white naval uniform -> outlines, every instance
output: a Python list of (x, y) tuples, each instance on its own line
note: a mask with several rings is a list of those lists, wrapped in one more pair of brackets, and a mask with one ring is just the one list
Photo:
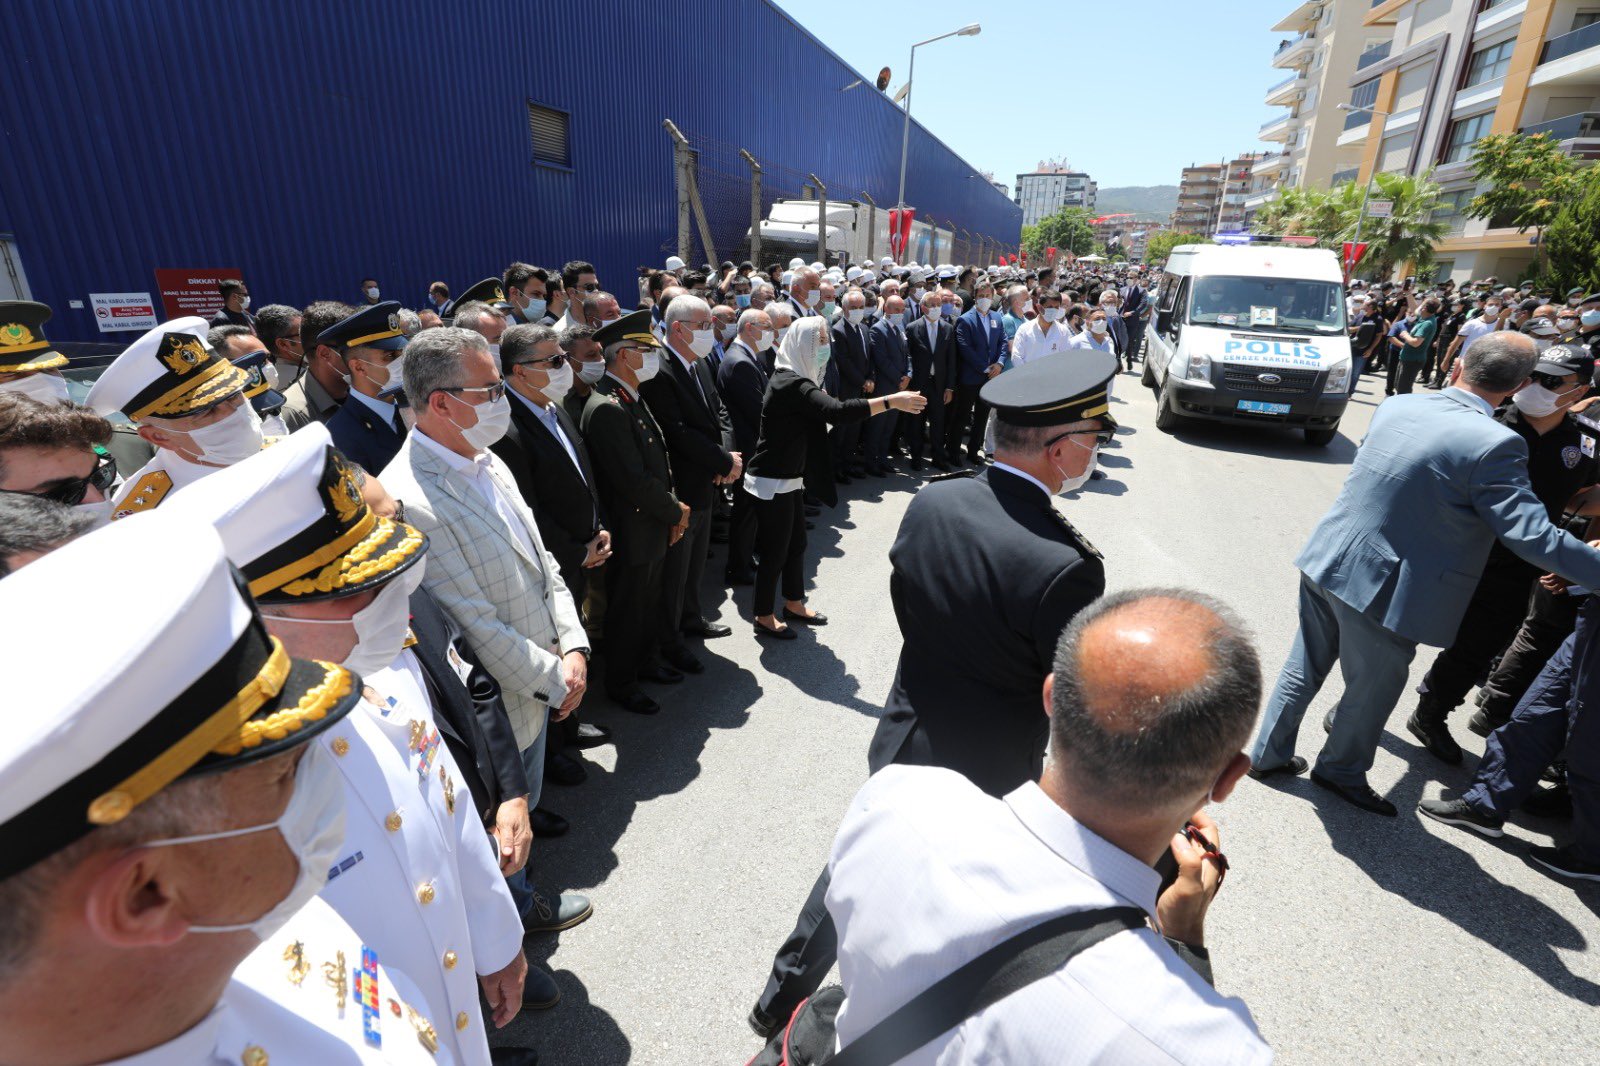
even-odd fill
[[(490, 1060), (479, 1004), (477, 975), (498, 972), (521, 951), (523, 925), (499, 867), (497, 850), (486, 833), (454, 761), (440, 737), (425, 697), (408, 696), (392, 667), (365, 678), (368, 698), (316, 740), (330, 750), (345, 781), (348, 810), (346, 838), (322, 895), (380, 955), (417, 982), (432, 1013), (439, 1018), (440, 1040), (463, 1066), (487, 1066)], [(425, 763), (420, 747), (431, 749), (431, 762)]]
[[(1159, 878), (1155, 870), (1082, 826), (1031, 782), (996, 800), (953, 771), (935, 767), (889, 766), (871, 777), (852, 802), (832, 848), (827, 906), (838, 928), (838, 966), (847, 997), (836, 1024), (842, 1046), (858, 1037), (916, 994), (1004, 939), (1051, 917), (1092, 907), (1136, 905), (1154, 917)], [(995, 1003), (900, 1061), (917, 1066), (1004, 1063), (1010, 1064), (1267, 1063), (1273, 1058), (1242, 1001), (1218, 994), (1150, 928), (1115, 934), (1071, 960), (1065, 968)]]
[[(446, 1065), (456, 1061), (442, 1039), (442, 1026), (431, 1017), (415, 984), (378, 956), (376, 1043), (366, 1038), (362, 1007), (354, 986), (354, 973), (362, 968), (362, 940), (325, 901), (314, 899), (240, 964), (213, 1010), (191, 1029), (163, 1045), (102, 1066), (296, 1066), (303, 1063), (319, 1066), (377, 1063)], [(337, 991), (324, 964), (336, 964), (341, 950), (344, 954), (345, 1007), (340, 1011)], [(303, 971), (285, 950), (298, 942), (302, 948)], [(440, 1046), (433, 1053), (423, 1044), (422, 1032), (430, 1033)]]
[[(225, 468), (188, 462), (171, 449), (156, 449), (152, 458), (132, 475), (123, 480), (112, 496), (112, 519), (119, 519), (135, 513), (155, 508), (170, 494), (188, 486), (208, 475)], [(274, 444), (282, 437), (269, 435), (263, 437), (262, 449)]]

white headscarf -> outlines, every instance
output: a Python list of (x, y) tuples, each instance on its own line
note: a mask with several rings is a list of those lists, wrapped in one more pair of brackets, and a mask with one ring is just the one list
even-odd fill
[(824, 368), (817, 365), (817, 351), (820, 346), (823, 332), (827, 327), (825, 320), (819, 316), (806, 316), (797, 319), (791, 324), (775, 356), (775, 367), (789, 370), (818, 384)]

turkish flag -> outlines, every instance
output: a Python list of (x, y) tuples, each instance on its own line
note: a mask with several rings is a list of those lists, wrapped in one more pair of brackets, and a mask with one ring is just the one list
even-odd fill
[(1347, 281), (1351, 274), (1369, 246), (1368, 242), (1343, 242), (1343, 253), (1344, 273)]
[(1047, 261), (1054, 262), (1057, 254), (1057, 247), (1051, 246), (1046, 248), (1047, 257)]

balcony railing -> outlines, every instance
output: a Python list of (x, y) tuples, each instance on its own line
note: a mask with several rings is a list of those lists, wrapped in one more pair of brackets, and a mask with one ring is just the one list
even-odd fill
[(1600, 112), (1584, 112), (1565, 116), (1556, 119), (1521, 127), (1519, 132), (1526, 135), (1533, 135), (1543, 133), (1549, 134), (1556, 142), (1572, 139), (1589, 139), (1600, 137)]
[(1297, 73), (1268, 89), (1265, 95), (1268, 99), (1294, 86), (1296, 82), (1301, 80), (1303, 75)]
[(1388, 57), (1391, 53), (1392, 41), (1386, 41), (1372, 47), (1360, 54), (1355, 69), (1360, 70)]
[(1371, 112), (1351, 110), (1345, 114), (1343, 129), (1348, 130), (1369, 124), (1373, 119)]
[(1551, 62), (1600, 45), (1600, 22), (1597, 22), (1550, 39), (1545, 42), (1540, 59), (1540, 64)]

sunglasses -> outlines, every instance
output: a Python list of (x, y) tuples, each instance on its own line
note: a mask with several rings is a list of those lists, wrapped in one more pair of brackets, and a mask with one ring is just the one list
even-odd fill
[(117, 477), (117, 469), (114, 459), (109, 455), (98, 455), (95, 467), (87, 477), (61, 479), (48, 489), (38, 492), (25, 492), (18, 490), (0, 490), (14, 495), (32, 495), (70, 506), (75, 506), (82, 503), (87, 494), (88, 487), (92, 485), (108, 498)]
[(1564, 390), (1569, 385), (1564, 376), (1545, 373), (1536, 372), (1530, 375), (1533, 382), (1553, 391), (1559, 392)]
[(564, 354), (558, 354), (545, 359), (537, 359), (522, 361), (512, 365), (517, 366), (545, 367), (552, 370), (561, 368), (567, 362), (570, 357)]
[(1077, 430), (1062, 433), (1045, 442), (1044, 447), (1048, 448), (1060, 441), (1068, 438), (1092, 433), (1095, 438), (1095, 447), (1102, 447), (1110, 442), (1114, 436), (1114, 431), (1110, 429), (1102, 429), (1097, 431)]
[(490, 402), (497, 401), (505, 395), (505, 382), (501, 381), (488, 386), (480, 387), (451, 387), (441, 388), (436, 391), (451, 393), (463, 393), (470, 392), (483, 393)]

